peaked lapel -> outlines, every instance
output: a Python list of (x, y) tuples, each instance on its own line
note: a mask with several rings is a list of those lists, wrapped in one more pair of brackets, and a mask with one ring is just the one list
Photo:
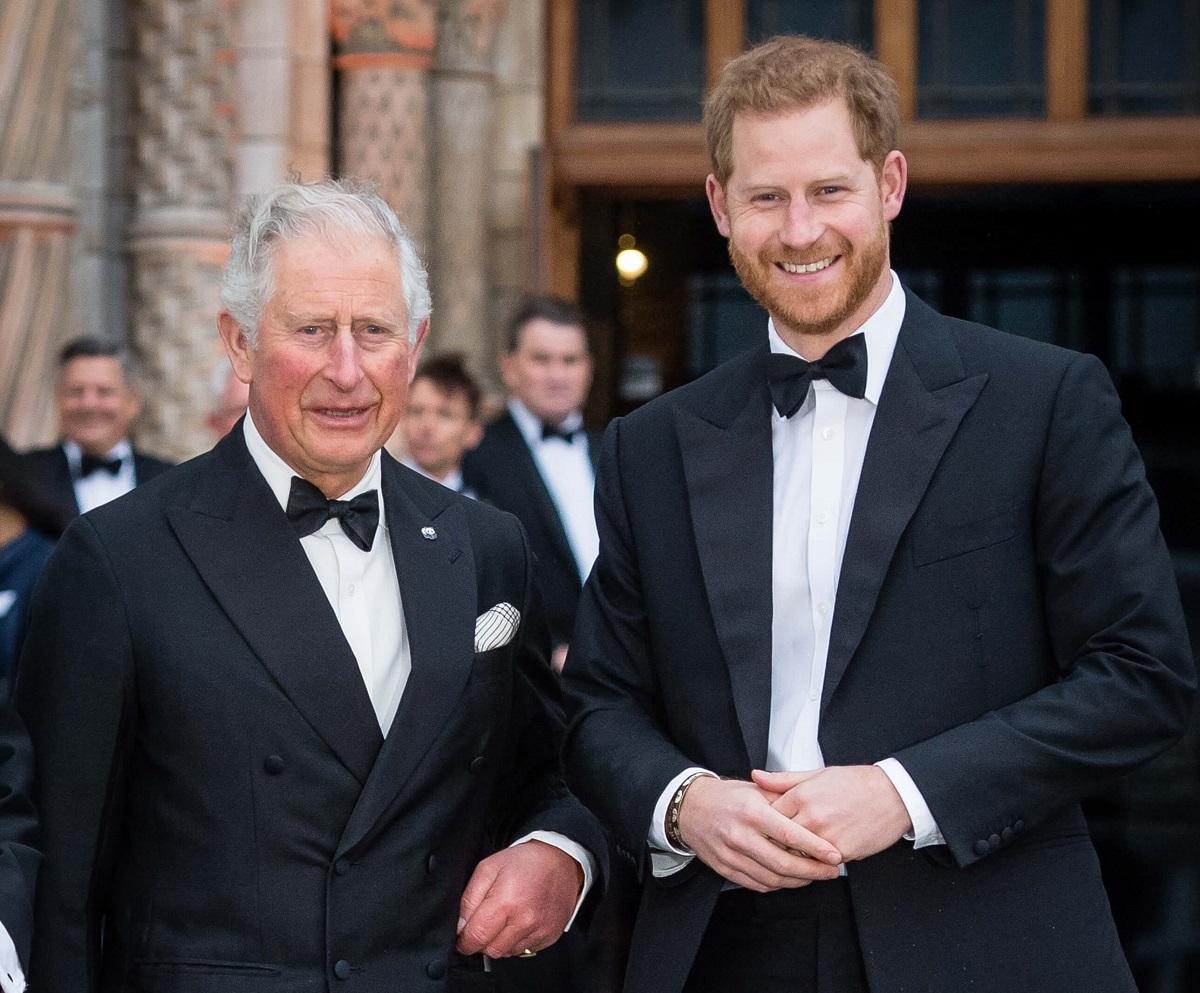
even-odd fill
[(191, 505), (169, 507), (166, 515), (181, 545), (221, 607), (289, 699), (336, 756), (359, 781), (365, 783), (383, 740), (359, 667), (311, 565), (283, 511), (248, 452), (240, 425), (216, 446)]
[(906, 290), (906, 312), (867, 445), (840, 574), (822, 697), (822, 711), (828, 705), (862, 638), (900, 538), (921, 501), (938, 464), (967, 411), (973, 406), (988, 378), (986, 373), (967, 377), (947, 320)]
[(729, 672), (736, 713), (751, 766), (762, 767), (766, 760), (770, 713), (772, 616), (773, 454), (766, 363), (768, 347), (765, 343), (716, 373), (715, 392), (698, 395), (697, 401), (675, 407), (688, 499), (704, 583), (721, 648)]
[[(434, 742), (450, 722), (474, 659), (474, 630), (478, 607), (473, 554), (466, 519), (457, 495), (439, 485), (422, 480), (384, 453), (382, 472), (384, 505), (411, 654), (412, 669), (391, 728), (339, 843), (339, 856), (356, 846), (378, 822)], [(436, 536), (430, 540), (423, 531), (429, 527)]]

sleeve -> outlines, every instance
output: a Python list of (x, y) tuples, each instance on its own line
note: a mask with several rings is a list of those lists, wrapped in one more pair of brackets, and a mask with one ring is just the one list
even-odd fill
[(608, 870), (606, 838), (596, 818), (568, 791), (561, 775), (560, 757), (564, 726), (559, 682), (548, 661), (549, 634), (539, 592), (532, 571), (532, 557), (523, 529), (514, 518), (510, 518), (521, 539), (525, 592), (517, 641), (512, 722), (513, 732), (506, 765), (492, 793), (489, 828), (498, 847), (537, 833), (559, 835), (579, 845), (591, 858), (592, 866), (585, 866), (585, 889), (602, 893)]
[(996, 849), (992, 835), (1007, 837), (1034, 825), (1113, 778), (1151, 759), (1179, 738), (1187, 727), (1195, 686), (1195, 672), (1169, 555), (1159, 530), (1157, 507), (1111, 381), (1098, 359), (1080, 355), (1068, 365), (1060, 382), (1046, 438), (1034, 512), (1037, 573), (1046, 631), (1057, 671), (1042, 690), (894, 754), (920, 790), (957, 863), (966, 866)]
[(614, 831), (617, 848), (639, 866), (643, 864), (656, 807), (670, 784), (693, 764), (668, 737), (650, 654), (645, 602), (621, 483), (620, 434), (622, 422), (618, 418), (607, 429), (601, 449), (596, 486), (596, 517), (601, 550), (581, 597), (569, 662), (564, 670), (567, 709), (570, 721), (564, 755), (571, 789)]
[[(9, 971), (13, 965), (28, 964), (33, 922), (33, 902), (40, 857), (33, 845), (37, 822), (30, 796), (30, 785), (34, 772), (32, 747), (24, 726), (12, 705), (6, 702), (0, 705), (0, 920), (3, 924), (3, 936), (9, 947), (0, 949), (0, 963)], [(0, 974), (0, 985), (5, 981)]]
[(63, 536), (35, 592), (16, 693), (17, 707), (27, 724), (39, 765), (33, 799), (42, 819), (41, 841), (45, 859), (37, 891), (29, 981), (48, 993), (84, 993), (98, 989), (101, 933), (125, 796), (126, 772), (135, 729), (132, 643), (117, 580), (98, 534), (87, 518), (80, 518)]

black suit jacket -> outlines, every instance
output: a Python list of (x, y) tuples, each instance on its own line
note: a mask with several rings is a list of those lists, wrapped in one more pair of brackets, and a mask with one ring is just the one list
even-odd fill
[[(70, 520), (79, 515), (80, 510), (76, 497), (69, 464), (64, 447), (60, 444), (49, 448), (31, 450), (22, 455), (23, 462), (31, 477), (38, 482), (46, 496), (54, 502), (64, 520)], [(141, 485), (172, 467), (172, 463), (135, 451), (133, 452), (135, 485)]]
[[(562, 832), (605, 859), (598, 825), (566, 792), (557, 771), (562, 722), (527, 545), (516, 520), (423, 479), (384, 455), (382, 489), (411, 649), (412, 671), (390, 733), (384, 741), (357, 664), (295, 534), (236, 430), (210, 452), (76, 521), (62, 538), (37, 592), (16, 695), (40, 762), (35, 798), (43, 823), (43, 870), (38, 890), (31, 981), (44, 991), (200, 991), (325, 989), (348, 975), (365, 991), (473, 989), (486, 978), (453, 953), (459, 899), (478, 859), (535, 827)], [(475, 617), (502, 601), (522, 610), (519, 635), (506, 646), (475, 654)]]
[[(849, 867), (849, 885), (872, 993), (1132, 991), (1078, 801), (1111, 778), (1160, 753), (1186, 728), (1195, 680), (1180, 605), (1154, 502), (1111, 383), (1098, 360), (939, 316), (911, 295), (867, 447), (840, 576), (822, 699), (819, 740), (827, 764), (858, 764), (895, 756), (916, 781), (948, 844), (916, 851), (907, 841)], [(584, 592), (567, 672), (569, 727), (566, 755), (569, 783), (611, 828), (625, 851), (642, 858), (655, 803), (668, 781), (691, 764), (743, 779), (766, 760), (771, 684), (773, 462), (765, 345), (613, 424), (606, 435), (598, 484), (599, 559)], [(695, 860), (674, 877), (647, 878), (625, 990), (634, 993), (677, 993), (684, 981), (723, 881)]]
[(33, 921), (33, 902), (40, 854), (33, 846), (37, 821), (29, 794), (34, 769), (32, 748), (26, 731), (11, 703), (3, 700), (0, 704), (0, 920), (12, 939), (23, 967), (28, 967)]
[[(488, 426), (480, 445), (465, 456), (462, 469), (465, 484), (483, 500), (517, 516), (524, 526), (537, 559), (537, 577), (545, 599), (552, 638), (555, 644), (569, 642), (573, 630), (582, 582), (560, 515), (527, 444), (511, 414), (507, 413)], [(587, 431), (589, 457), (595, 471), (600, 445), (600, 434)]]

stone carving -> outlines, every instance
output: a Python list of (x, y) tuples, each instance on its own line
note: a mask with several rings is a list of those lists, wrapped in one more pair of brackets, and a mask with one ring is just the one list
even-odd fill
[(436, 8), (432, 0), (333, 0), (331, 11), (332, 34), (340, 54), (412, 52), (429, 53), (434, 49), (436, 24)]
[(135, 182), (136, 213), (129, 240), (134, 260), (132, 346), (142, 368), (145, 402), (137, 433), (139, 445), (167, 458), (182, 459), (203, 450), (212, 443), (202, 423), (209, 406), (208, 383), (214, 361), (219, 279), (227, 248), (232, 191), (231, 151), (233, 68), (228, 42), (228, 5), (222, 0), (155, 0), (131, 4), (137, 59)]

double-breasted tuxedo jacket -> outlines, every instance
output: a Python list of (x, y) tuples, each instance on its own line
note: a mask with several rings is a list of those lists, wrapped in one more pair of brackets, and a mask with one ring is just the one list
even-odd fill
[[(537, 827), (561, 833), (589, 847), (603, 868), (604, 843), (594, 819), (567, 794), (557, 771), (562, 722), (528, 550), (517, 520), (459, 496), (383, 457), (382, 492), (411, 650), (412, 670), (389, 735), (383, 739), (359, 669), (299, 541), (248, 452), (240, 426), (210, 452), (76, 521), (63, 537), (37, 592), (17, 695), (38, 755), (36, 802), (43, 821), (43, 869), (38, 891), (31, 982), (44, 991), (297, 991), (301, 990), (428, 991), (488, 989), (489, 977), (453, 953), (460, 896), (478, 859)], [(504, 601), (521, 609), (520, 631), (509, 644), (476, 654), (473, 641), (476, 616)]]
[[(61, 444), (52, 447), (27, 451), (22, 457), (25, 466), (59, 510), (64, 520), (71, 520), (80, 513), (68, 460)], [(135, 451), (133, 455), (134, 463), (134, 477), (137, 485), (147, 482), (173, 466), (169, 462)]]
[[(464, 457), (463, 468), (464, 483), (486, 502), (516, 515), (524, 525), (537, 560), (537, 575), (546, 605), (552, 640), (556, 644), (570, 642), (582, 584), (577, 563), (571, 550), (562, 520), (530, 450), (510, 413), (506, 413), (489, 425), (479, 446)], [(600, 434), (588, 431), (588, 453), (595, 470), (600, 444)]]
[[(1098, 360), (938, 315), (911, 295), (866, 450), (838, 585), (821, 706), (819, 741), (827, 765), (866, 764), (894, 755), (916, 781), (947, 843), (918, 851), (907, 841), (849, 867), (849, 883), (871, 993), (1132, 991), (1078, 801), (1101, 783), (1160, 752), (1184, 731), (1195, 675), (1170, 562), (1158, 528), (1157, 508), (1109, 379)], [(623, 850), (642, 861), (655, 803), (670, 779), (692, 764), (741, 779), (766, 762), (771, 686), (772, 556), (772, 444), (765, 344), (609, 426), (601, 456), (597, 508), (602, 553), (583, 594), (568, 670), (567, 782), (613, 831)], [(723, 881), (695, 859), (675, 876), (646, 878), (626, 988), (633, 993), (677, 993), (684, 981)]]

